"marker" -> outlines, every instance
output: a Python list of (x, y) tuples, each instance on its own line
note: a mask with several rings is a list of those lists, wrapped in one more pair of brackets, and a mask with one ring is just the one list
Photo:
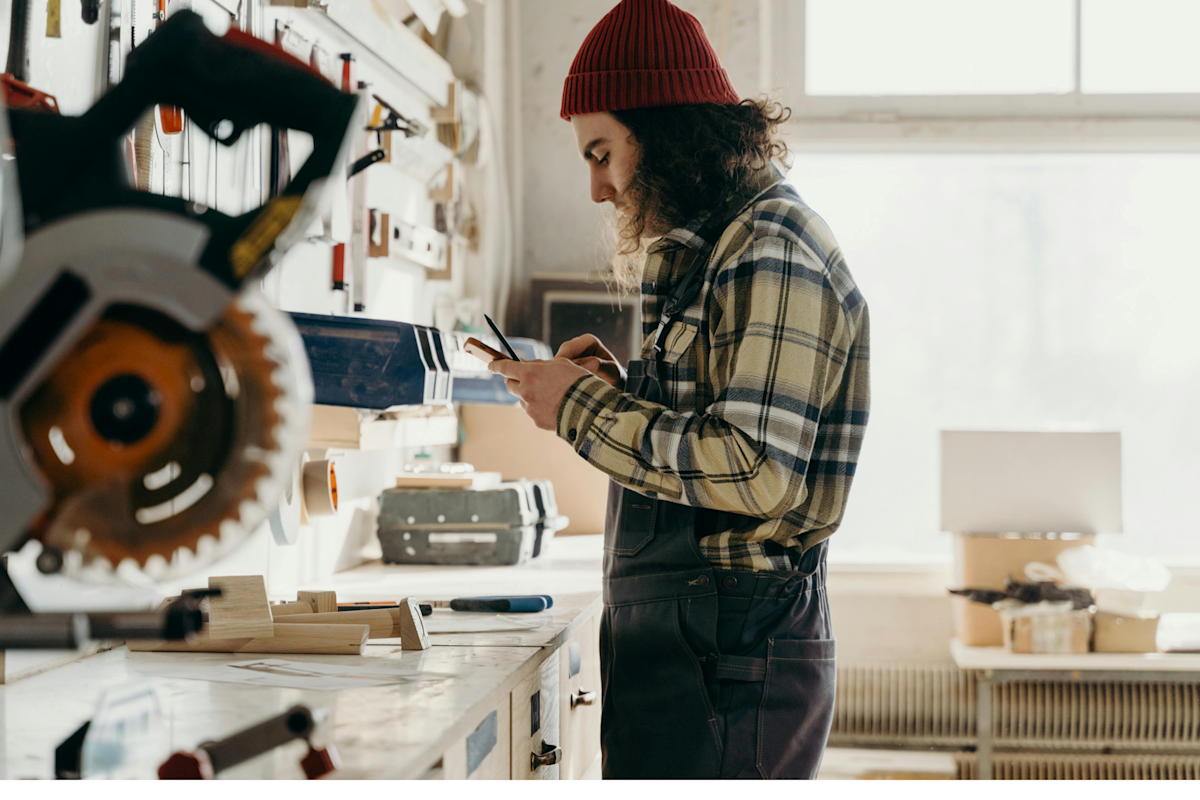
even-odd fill
[(521, 360), (499, 329), (490, 317), (485, 314), (484, 316), (486, 321), (505, 349), (514, 361), (520, 362)]

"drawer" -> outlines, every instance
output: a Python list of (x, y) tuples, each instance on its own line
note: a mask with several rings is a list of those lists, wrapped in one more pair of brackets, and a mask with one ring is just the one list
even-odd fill
[(511, 711), (509, 698), (505, 698), (498, 706), (486, 715), (474, 730), (445, 752), (441, 764), (441, 774), (437, 775), (436, 768), (426, 777), (433, 778), (440, 777), (447, 780), (476, 779), (483, 780), (506, 780), (510, 778)]
[(558, 652), (560, 679), (559, 701), (561, 720), (563, 758), (560, 773), (561, 779), (574, 780), (582, 779), (600, 752), (600, 727), (601, 713), (598, 620), (594, 618), (588, 620)]
[[(560, 764), (562, 757), (560, 734), (559, 685), (560, 662), (554, 653), (539, 666), (537, 671), (524, 680), (511, 692), (511, 779), (557, 780), (560, 776)], [(540, 765), (534, 763), (534, 756), (551, 763)]]

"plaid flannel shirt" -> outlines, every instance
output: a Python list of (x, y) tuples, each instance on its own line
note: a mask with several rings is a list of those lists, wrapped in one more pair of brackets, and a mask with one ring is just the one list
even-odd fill
[[(671, 409), (619, 391), (595, 376), (582, 377), (570, 387), (559, 410), (557, 432), (584, 458), (626, 488), (674, 502), (743, 515), (699, 542), (706, 558), (720, 569), (792, 570), (802, 552), (831, 535), (841, 523), (869, 412), (869, 323), (867, 307), (826, 224), (785, 184), (783, 198), (754, 198), (724, 230), (710, 255), (702, 291), (666, 335), (661, 372)], [(662, 303), (687, 266), (686, 251), (703, 249), (702, 219), (670, 232), (649, 247), (642, 283), (643, 358), (653, 358), (652, 348)], [(783, 179), (773, 167), (759, 175), (763, 192)]]

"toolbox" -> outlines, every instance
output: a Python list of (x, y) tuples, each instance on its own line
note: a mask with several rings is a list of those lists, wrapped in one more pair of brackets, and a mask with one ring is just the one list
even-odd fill
[(384, 563), (462, 565), (516, 565), (544, 554), (555, 532), (565, 527), (568, 521), (558, 513), (550, 482), (520, 479), (484, 489), (467, 488), (389, 489), (381, 494), (378, 532)]

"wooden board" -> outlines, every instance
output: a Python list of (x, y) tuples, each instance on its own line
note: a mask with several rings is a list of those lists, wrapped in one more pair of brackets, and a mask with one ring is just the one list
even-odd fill
[(285, 625), (304, 624), (333, 625), (357, 625), (364, 624), (369, 626), (369, 639), (402, 637), (402, 610), (385, 608), (326, 613), (316, 613), (285, 615), (276, 623)]
[(335, 591), (299, 591), (297, 597), (299, 602), (308, 602), (315, 613), (328, 613), (337, 612), (337, 597)]
[(429, 638), (424, 625), (417, 600), (411, 597), (400, 600), (400, 626), (401, 648), (405, 650), (424, 650), (430, 647)]
[(270, 608), (273, 618), (303, 614), (313, 614), (314, 611), (310, 603), (293, 602), (291, 603), (281, 603), (273, 604)]
[(369, 633), (369, 626), (352, 624), (322, 625), (290, 624), (277, 623), (272, 625), (272, 635), (267, 637), (219, 639), (202, 632), (194, 642), (150, 640), (126, 642), (129, 651), (176, 652), (206, 652), (361, 655)]
[(208, 635), (215, 639), (271, 637), (273, 629), (272, 617), (262, 575), (249, 576), (232, 576), (210, 577), (209, 588), (221, 588), (222, 596), (209, 598), (210, 619), (207, 628)]
[(473, 486), (476, 480), (472, 477), (462, 477), (458, 476), (440, 477), (421, 475), (401, 476), (396, 478), (396, 488), (408, 489), (421, 488), (461, 488)]

